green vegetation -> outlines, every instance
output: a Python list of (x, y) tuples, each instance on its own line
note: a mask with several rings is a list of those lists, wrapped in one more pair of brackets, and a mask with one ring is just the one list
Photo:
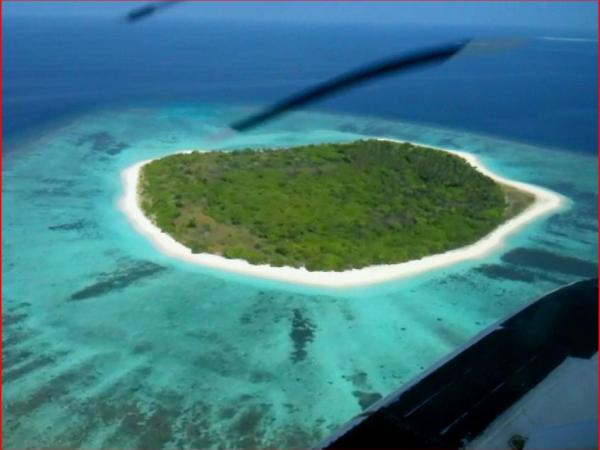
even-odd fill
[(250, 150), (172, 155), (149, 163), (142, 169), (140, 181), (142, 208), (157, 226), (196, 252), (204, 252), (278, 266), (306, 267), (310, 270), (340, 270), (387, 263), (397, 263), (442, 252), (474, 242), (526, 207), (534, 199), (529, 194), (499, 184), (479, 173), (461, 158), (449, 153), (411, 144), (374, 140), (363, 140), (344, 144), (324, 144), (277, 150)]

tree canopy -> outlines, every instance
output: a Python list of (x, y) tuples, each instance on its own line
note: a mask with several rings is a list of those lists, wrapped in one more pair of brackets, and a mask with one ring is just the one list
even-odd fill
[(195, 152), (168, 156), (151, 162), (143, 167), (140, 177), (141, 208), (157, 226), (194, 251), (218, 254), (230, 258), (240, 258), (256, 264), (285, 265), (313, 270), (341, 270), (379, 264), (398, 263), (457, 248), (474, 242), (526, 207), (533, 199), (529, 194), (499, 184), (475, 170), (463, 159), (450, 153), (412, 144), (377, 140), (362, 140), (349, 143), (328, 143), (285, 149), (246, 149), (229, 152)]

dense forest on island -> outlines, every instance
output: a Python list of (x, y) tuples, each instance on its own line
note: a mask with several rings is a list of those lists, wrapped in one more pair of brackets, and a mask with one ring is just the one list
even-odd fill
[(197, 253), (203, 252), (247, 260), (252, 263), (279, 266), (305, 267), (310, 270), (340, 270), (408, 261), (473, 243), (533, 202), (531, 194), (499, 184), (478, 172), (463, 159), (450, 153), (417, 145), (379, 140), (361, 140), (349, 143), (328, 143), (285, 149), (246, 149), (227, 152), (196, 152), (168, 156), (151, 162), (143, 167), (140, 175), (139, 194), (143, 211), (160, 228)]

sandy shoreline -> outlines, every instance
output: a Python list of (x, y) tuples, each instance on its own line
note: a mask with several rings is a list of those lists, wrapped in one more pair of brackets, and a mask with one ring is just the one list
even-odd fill
[[(169, 256), (195, 264), (244, 275), (298, 284), (332, 288), (344, 288), (369, 285), (406, 277), (459, 262), (483, 257), (501, 246), (505, 238), (536, 219), (558, 209), (564, 204), (565, 200), (562, 196), (546, 189), (529, 184), (510, 180), (494, 174), (484, 167), (473, 154), (436, 147), (442, 151), (446, 151), (462, 157), (483, 174), (499, 182), (532, 193), (537, 200), (520, 214), (501, 225), (489, 234), (473, 244), (461, 248), (411, 261), (395, 264), (372, 266), (338, 272), (329, 272), (309, 271), (303, 268), (281, 267), (251, 264), (244, 260), (230, 259), (206, 253), (194, 254), (186, 247), (158, 228), (144, 215), (138, 202), (137, 188), (140, 169), (152, 160), (142, 161), (127, 168), (121, 173), (124, 189), (123, 195), (119, 200), (119, 206), (136, 230), (150, 240), (157, 249)], [(178, 153), (190, 153), (189, 149)]]

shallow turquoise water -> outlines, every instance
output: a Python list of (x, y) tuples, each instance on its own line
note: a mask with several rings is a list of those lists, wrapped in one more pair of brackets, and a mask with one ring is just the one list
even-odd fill
[[(480, 136), (371, 119), (310, 113), (296, 114), (272, 126), (215, 145), (203, 140), (244, 109), (201, 106), (125, 108), (89, 113), (12, 144), (3, 157), (3, 343), (4, 447), (143, 448), (305, 447), (314, 443), (360, 412), (362, 406), (394, 390), (484, 328), (550, 288), (597, 273), (597, 158), (575, 153), (552, 151)], [(554, 189), (572, 200), (567, 210), (532, 224), (509, 239), (504, 247), (485, 259), (468, 262), (409, 279), (351, 291), (318, 290), (236, 276), (191, 266), (165, 257), (134, 231), (115, 205), (121, 191), (120, 171), (131, 163), (185, 148), (234, 148), (242, 146), (288, 146), (312, 142), (352, 140), (360, 136), (385, 136), (476, 152), (488, 167), (502, 175)]]

